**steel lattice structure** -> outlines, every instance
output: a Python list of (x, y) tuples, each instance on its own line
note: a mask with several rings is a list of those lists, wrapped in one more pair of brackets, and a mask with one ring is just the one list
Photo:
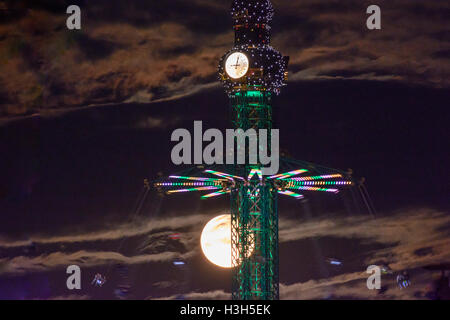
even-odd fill
[[(229, 194), (231, 201), (231, 237), (233, 277), (232, 282), (232, 298), (245, 300), (258, 299), (270, 300), (279, 298), (278, 245), (278, 194), (303, 199), (303, 192), (324, 192), (337, 193), (341, 187), (353, 185), (351, 177), (337, 170), (325, 168), (304, 162), (283, 160), (282, 167), (290, 166), (293, 170), (270, 176), (262, 176), (261, 165), (222, 165), (222, 171), (218, 171), (211, 167), (201, 172), (196, 172), (191, 175), (175, 175), (155, 183), (155, 187), (169, 194), (193, 191), (211, 191), (200, 198), (206, 199)], [(278, 94), (287, 79), (287, 69), (288, 57), (284, 57), (270, 46), (270, 24), (273, 14), (273, 8), (269, 0), (234, 0), (231, 10), (235, 33), (235, 45), (219, 62), (219, 76), (229, 96), (231, 105), (231, 121), (235, 129), (267, 129), (269, 138), (272, 127), (272, 96)], [(235, 52), (248, 59), (246, 68), (238, 59), (230, 66), (236, 70), (245, 70), (245, 74), (237, 78), (231, 76), (231, 72), (226, 69), (227, 60)], [(292, 168), (294, 164), (301, 167)]]
[[(207, 169), (203, 172), (211, 176), (169, 176), (168, 180), (155, 183), (155, 187), (169, 194), (194, 191), (213, 191), (200, 196), (203, 200), (230, 193), (231, 205), (231, 235), (233, 278), (232, 283), (232, 293), (233, 299), (251, 300), (258, 299), (268, 300), (279, 298), (278, 252), (278, 212), (277, 208), (278, 194), (289, 196), (299, 200), (305, 197), (298, 191), (315, 192), (325, 192), (338, 193), (340, 188), (354, 185), (353, 181), (344, 173), (324, 168), (311, 164), (307, 164), (308, 169), (299, 169), (267, 177), (261, 175), (260, 166), (236, 166), (233, 173), (239, 172), (248, 172), (248, 176), (240, 176), (215, 170)], [(304, 175), (312, 170), (329, 173), (320, 175)]]

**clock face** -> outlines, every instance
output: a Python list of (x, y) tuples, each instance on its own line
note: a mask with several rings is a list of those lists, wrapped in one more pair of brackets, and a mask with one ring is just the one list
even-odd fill
[(234, 79), (236, 79), (240, 78), (246, 74), (249, 68), (249, 61), (247, 57), (244, 53), (240, 52), (235, 52), (228, 56), (228, 57), (225, 63), (225, 69), (228, 76)]

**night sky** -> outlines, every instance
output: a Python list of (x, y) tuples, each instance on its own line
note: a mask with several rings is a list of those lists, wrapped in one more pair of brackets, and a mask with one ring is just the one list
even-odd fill
[[(193, 131), (193, 120), (203, 120), (203, 128), (229, 129), (229, 102), (215, 75), (219, 58), (232, 47), (234, 38), (229, 11), (231, 1), (201, 0), (142, 1), (138, 0), (56, 1), (0, 1), (0, 299), (117, 299), (114, 290), (125, 283), (131, 286), (127, 299), (231, 299), (230, 271), (214, 266), (203, 256), (199, 243), (201, 229), (211, 218), (228, 212), (229, 198), (199, 200), (199, 194), (162, 196), (152, 189), (139, 215), (132, 212), (146, 177), (151, 180), (186, 169), (171, 164), (171, 132), (179, 127)], [(352, 169), (356, 177), (363, 177), (376, 209), (376, 216), (348, 205), (347, 196), (306, 194), (306, 201), (280, 197), (280, 295), (282, 299), (429, 299), (436, 288), (440, 274), (437, 265), (450, 264), (450, 157), (449, 144), (450, 4), (444, 1), (378, 1), (382, 14), (382, 30), (369, 31), (365, 26), (369, 1), (272, 1), (275, 8), (271, 44), (290, 59), (288, 84), (274, 100), (274, 127), (280, 129), (281, 150), (295, 158), (342, 170)], [(367, 265), (387, 263), (394, 272), (408, 270), (413, 284), (406, 290), (397, 289), (394, 275), (382, 276), (383, 293), (366, 289)], [(82, 31), (68, 31), (65, 26), (67, 5), (79, 4), (82, 10)], [(82, 291), (66, 289), (66, 267), (74, 263), (82, 268)], [(89, 284), (97, 272), (106, 275), (107, 283), (100, 289)], [(341, 259), (343, 267), (330, 266), (326, 258)], [(186, 266), (173, 266), (174, 259), (185, 259)], [(168, 236), (175, 232), (181, 235), (179, 241)], [(441, 298), (450, 299), (445, 290)]]

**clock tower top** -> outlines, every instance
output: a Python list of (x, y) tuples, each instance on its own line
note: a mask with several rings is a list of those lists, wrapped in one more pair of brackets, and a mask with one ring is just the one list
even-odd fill
[(255, 91), (279, 94), (281, 87), (285, 85), (287, 80), (287, 68), (289, 58), (283, 56), (270, 45), (270, 23), (273, 17), (274, 11), (272, 4), (269, 0), (233, 0), (231, 10), (231, 14), (233, 21), (233, 28), (235, 32), (235, 40), (233, 48), (226, 53), (220, 60), (218, 68), (219, 79), (225, 87), (225, 91), (230, 95), (240, 92), (249, 91)]

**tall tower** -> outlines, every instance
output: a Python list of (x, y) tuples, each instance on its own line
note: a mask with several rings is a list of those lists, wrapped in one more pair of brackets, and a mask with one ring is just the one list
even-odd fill
[[(279, 288), (278, 215), (278, 193), (298, 200), (305, 197), (297, 191), (314, 192), (338, 193), (340, 188), (354, 185), (349, 173), (297, 160), (282, 158), (280, 162), (280, 169), (290, 171), (270, 176), (262, 176), (262, 164), (247, 161), (241, 165), (226, 165), (220, 164), (191, 168), (180, 174), (170, 176), (153, 183), (156, 189), (168, 194), (197, 191), (208, 192), (200, 197), (207, 199), (229, 194), (231, 203), (231, 264), (233, 268), (232, 285), (232, 298), (242, 300), (279, 299)], [(271, 142), (272, 118), (272, 97), (280, 93), (280, 89), (287, 79), (287, 71), (288, 57), (284, 57), (270, 46), (270, 24), (273, 14), (273, 8), (270, 0), (233, 0), (231, 12), (235, 34), (235, 43), (233, 48), (221, 58), (218, 69), (219, 77), (230, 99), (232, 124), (234, 128), (259, 133), (259, 129), (266, 129), (268, 133), (267, 141)], [(245, 152), (248, 161), (250, 154), (247, 146)]]
[[(261, 129), (268, 129), (268, 141), (270, 141), (272, 125), (272, 96), (278, 94), (287, 77), (288, 57), (284, 57), (270, 46), (270, 24), (274, 11), (270, 0), (234, 0), (231, 9), (235, 39), (234, 47), (223, 56), (219, 64), (219, 76), (230, 99), (232, 123), (235, 129), (255, 129), (257, 133)], [(261, 165), (235, 165), (233, 175), (247, 177), (249, 179), (236, 181), (236, 187), (230, 191), (232, 232), (231, 236), (233, 276), (232, 285), (233, 299), (279, 299), (278, 252), (278, 231), (277, 188), (273, 186), (275, 180), (268, 180), (261, 176)], [(248, 157), (248, 148), (245, 153)]]

